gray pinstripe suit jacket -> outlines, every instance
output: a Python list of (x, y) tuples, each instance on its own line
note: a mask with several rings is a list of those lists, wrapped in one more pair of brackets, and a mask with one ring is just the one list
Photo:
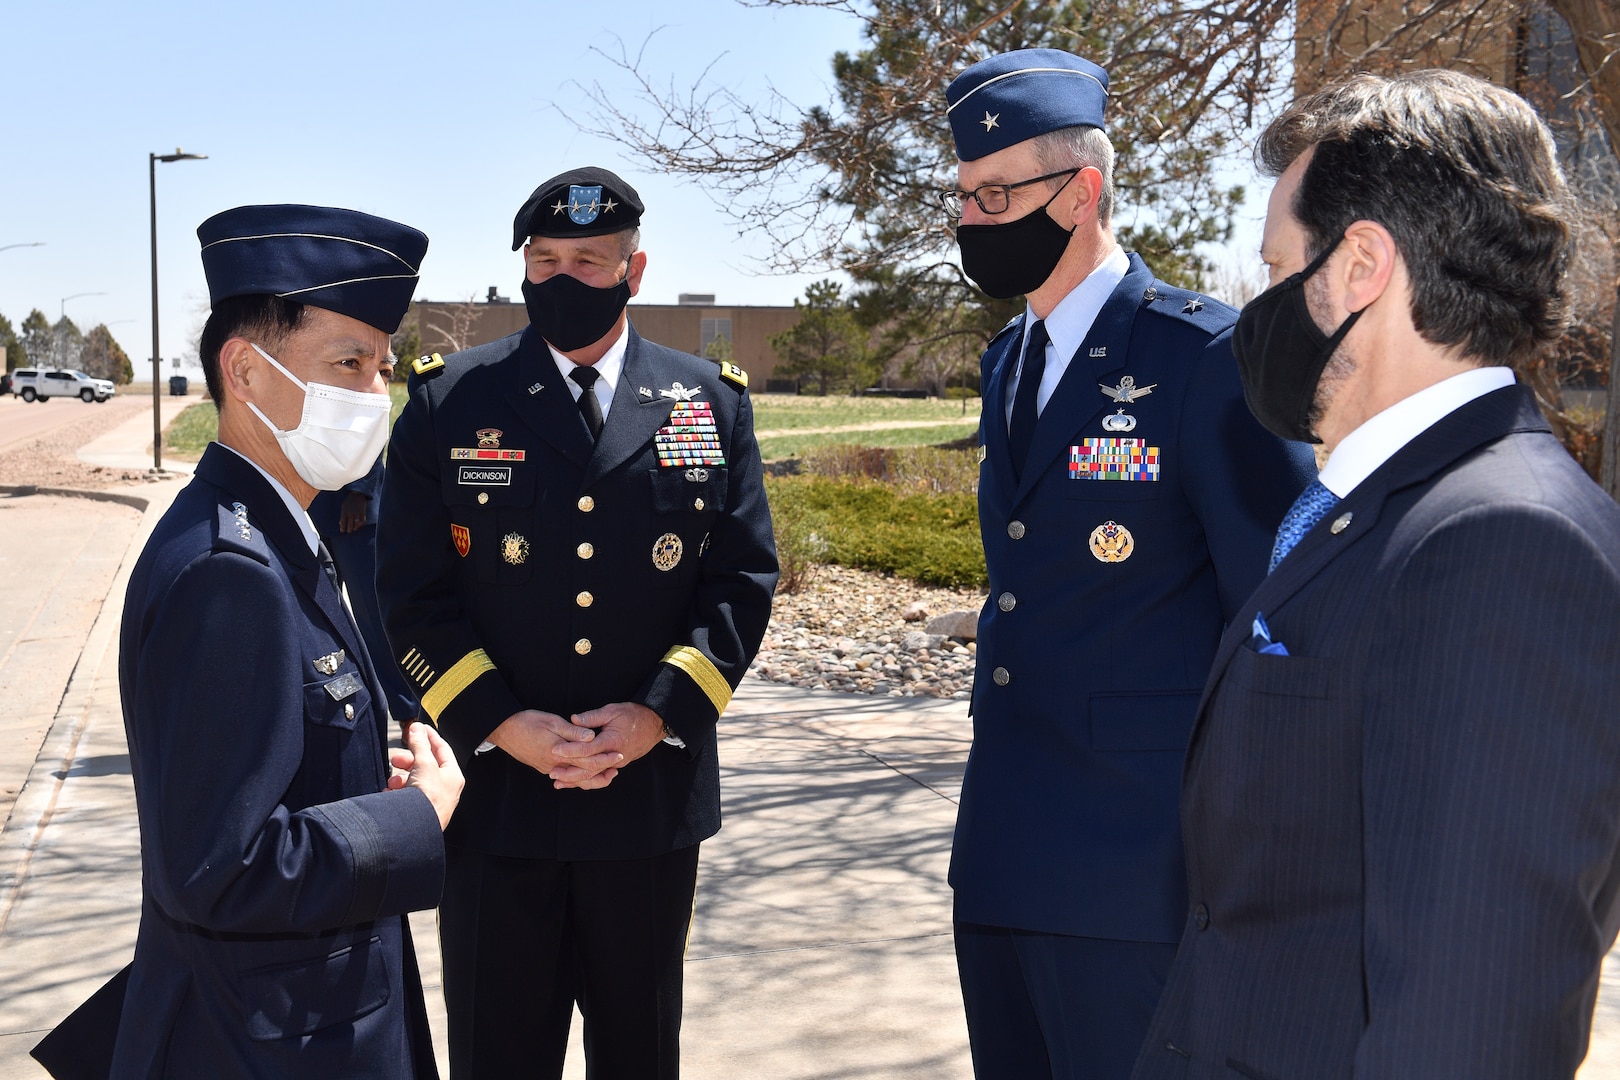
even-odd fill
[[(1600, 963), (1620, 920), (1620, 509), (1587, 478), (1548, 431), (1529, 392), (1517, 385), (1478, 398), (1419, 435), (1351, 493), (1259, 587), (1225, 634), (1203, 696), (1184, 776), (1182, 818), (1188, 856), (1190, 908), (1177, 961), (1134, 1077), (1171, 1078), (1476, 1080), (1569, 1077), (1585, 1053)], [(1248, 644), (1256, 611), (1290, 655), (1262, 655)]]

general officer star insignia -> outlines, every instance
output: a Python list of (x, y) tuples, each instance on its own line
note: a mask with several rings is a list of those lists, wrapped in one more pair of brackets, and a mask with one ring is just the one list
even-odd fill
[(1201, 310), (1204, 305), (1200, 299), (1193, 298), (1186, 301), (1181, 313), (1196, 313)]
[(999, 127), (999, 113), (992, 115), (987, 110), (983, 120), (979, 121), (986, 129), (987, 133), (994, 128)]
[(568, 209), (568, 204), (563, 200), (560, 199), (552, 208), (554, 216), (563, 212)]

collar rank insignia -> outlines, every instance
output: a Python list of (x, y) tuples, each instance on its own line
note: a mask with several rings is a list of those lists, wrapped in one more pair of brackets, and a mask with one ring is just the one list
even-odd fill
[(695, 386), (689, 389), (682, 383), (676, 380), (669, 389), (663, 389), (659, 391), (660, 397), (671, 399), (678, 402), (685, 401), (691, 401), (702, 390), (701, 386)]
[(443, 369), (445, 365), (442, 356), (436, 352), (418, 358), (412, 362), (412, 369), (419, 377)]
[(342, 649), (312, 660), (315, 670), (322, 675), (334, 675), (343, 663), (346, 655)]
[(1127, 375), (1122, 377), (1117, 387), (1111, 388), (1103, 384), (1099, 384), (1099, 389), (1113, 401), (1125, 404), (1129, 404), (1140, 398), (1147, 396), (1153, 391), (1157, 384), (1151, 384), (1145, 387), (1136, 387), (1133, 376)]
[(252, 531), (247, 519), (247, 509), (242, 502), (233, 502), (232, 506), (234, 517), (238, 527), (239, 538), (244, 541), (252, 540)]
[(1199, 298), (1195, 297), (1187, 300), (1181, 312), (1182, 314), (1195, 313), (1199, 312), (1204, 306), (1202, 302)]

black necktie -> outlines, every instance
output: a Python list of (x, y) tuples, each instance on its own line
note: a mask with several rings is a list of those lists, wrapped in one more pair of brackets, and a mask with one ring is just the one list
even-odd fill
[(1020, 474), (1028, 456), (1037, 419), (1036, 401), (1046, 362), (1045, 348), (1049, 339), (1043, 321), (1036, 321), (1028, 332), (1025, 353), (1016, 391), (1009, 429), (1009, 445), (1014, 468)]
[(342, 586), (335, 564), (323, 540), (318, 539), (316, 553), (321, 566), (327, 578), (341, 596)]
[(594, 385), (600, 374), (594, 367), (576, 366), (568, 375), (583, 389), (578, 401), (578, 406), (593, 440), (598, 439), (604, 425), (604, 418), (598, 398), (594, 391)]

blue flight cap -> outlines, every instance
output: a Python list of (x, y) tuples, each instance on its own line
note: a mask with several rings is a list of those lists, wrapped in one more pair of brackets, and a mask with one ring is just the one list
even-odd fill
[(947, 88), (947, 113), (958, 158), (968, 162), (1051, 131), (1082, 125), (1103, 128), (1109, 76), (1100, 66), (1065, 51), (1053, 49), (1024, 49), (988, 58), (966, 69)]
[(211, 305), (236, 296), (268, 294), (338, 312), (392, 335), (400, 324), (411, 303), (428, 239), (421, 231), (390, 220), (347, 209), (287, 204), (237, 207), (212, 216), (197, 228)]

